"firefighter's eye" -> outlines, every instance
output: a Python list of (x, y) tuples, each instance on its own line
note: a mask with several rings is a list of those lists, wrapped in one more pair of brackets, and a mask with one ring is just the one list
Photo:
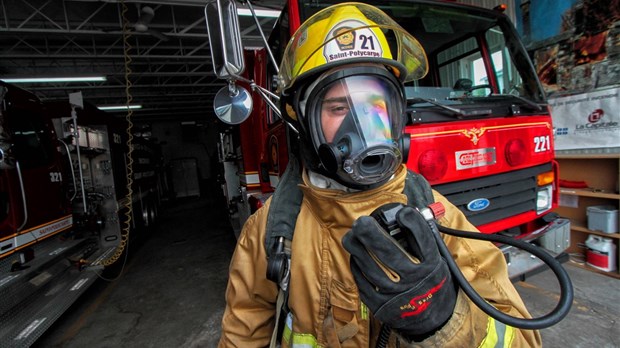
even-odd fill
[(348, 114), (349, 108), (350, 107), (343, 105), (342, 106), (338, 106), (331, 108), (331, 112), (340, 116), (341, 115), (346, 115), (347, 112)]
[(348, 113), (350, 109), (348, 105), (347, 104), (339, 103), (326, 103), (323, 107), (323, 111), (329, 116), (336, 117), (340, 116), (344, 116)]

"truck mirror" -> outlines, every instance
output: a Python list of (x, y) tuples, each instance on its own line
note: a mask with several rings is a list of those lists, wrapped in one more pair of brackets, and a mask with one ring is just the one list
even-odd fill
[(233, 82), (229, 82), (229, 86), (221, 88), (216, 95), (214, 101), (214, 108), (216, 115), (222, 122), (233, 125), (241, 123), (248, 118), (252, 109), (253, 103), (251, 95), (248, 90), (242, 87), (236, 86)]
[(245, 65), (243, 55), (243, 49), (240, 32), (236, 5), (234, 0), (209, 0), (205, 6), (205, 16), (214, 71), (217, 77), (223, 79), (237, 79), (236, 75), (240, 74), (244, 71)]

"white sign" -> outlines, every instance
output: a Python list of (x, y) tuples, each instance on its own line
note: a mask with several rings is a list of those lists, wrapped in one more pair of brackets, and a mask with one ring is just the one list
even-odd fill
[(552, 108), (552, 115), (555, 132), (555, 150), (620, 147), (620, 88), (614, 88), (599, 91), (563, 97), (549, 99), (549, 104)]

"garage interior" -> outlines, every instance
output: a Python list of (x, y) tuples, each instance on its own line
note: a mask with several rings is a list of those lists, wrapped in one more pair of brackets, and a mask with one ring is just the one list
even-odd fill
[[(205, 0), (102, 1), (92, 0), (1, 0), (0, 5), (0, 80), (39, 77), (105, 77), (102, 81), (14, 83), (44, 101), (68, 100), (70, 94), (80, 92), (85, 103), (98, 107), (136, 105), (139, 109), (106, 111), (112, 117), (132, 120), (134, 133), (158, 143), (170, 188), (170, 196), (162, 197), (163, 205), (156, 223), (149, 228), (148, 236), (136, 242), (119, 278), (112, 281), (99, 279), (34, 343), (32, 347), (101, 347), (124, 346), (162, 347), (215, 347), (218, 341), (229, 264), (236, 242), (234, 227), (227, 218), (229, 206), (222, 188), (221, 155), (218, 151), (221, 134), (232, 127), (219, 121), (213, 112), (215, 95), (227, 84), (214, 74), (204, 14)], [(565, 266), (575, 287), (575, 297), (570, 314), (557, 325), (541, 331), (544, 345), (548, 347), (620, 347), (620, 279), (617, 253), (619, 241), (617, 214), (620, 198), (618, 191), (620, 146), (615, 144), (593, 148), (556, 150), (561, 179), (567, 182), (587, 182), (589, 191), (583, 194), (566, 187), (561, 189), (559, 215), (584, 223), (586, 211), (573, 209), (578, 203), (615, 208), (615, 233), (592, 232), (583, 226), (571, 235), (574, 240)], [(518, 29), (523, 36), (551, 103), (565, 97), (604, 90), (618, 91), (620, 73), (620, 2), (616, 0), (602, 6), (612, 10), (603, 17), (600, 12), (602, 2), (593, 0), (567, 0), (539, 11), (578, 11), (571, 23), (586, 30), (582, 40), (574, 38), (569, 31), (545, 38), (536, 26), (535, 1), (513, 0), (509, 15), (519, 22)], [(558, 287), (552, 274), (547, 270), (515, 283), (533, 317), (548, 313), (557, 301)], [(615, 248), (615, 270), (608, 272), (585, 266), (584, 252), (586, 240), (590, 235), (612, 238)], [(260, 32), (251, 16), (239, 16), (242, 37), (245, 48), (264, 47)], [(284, 6), (284, 0), (258, 0), (253, 3), (258, 9), (280, 11)], [(260, 16), (260, 29), (268, 36), (278, 17)], [(493, 0), (459, 2), (492, 8), (500, 3)], [(566, 58), (574, 52), (581, 52), (576, 60)], [(616, 123), (613, 133), (620, 138), (620, 130)]]

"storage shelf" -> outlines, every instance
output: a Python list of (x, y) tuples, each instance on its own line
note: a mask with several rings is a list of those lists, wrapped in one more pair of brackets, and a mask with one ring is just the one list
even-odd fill
[[(587, 210), (589, 206), (608, 205), (618, 209), (620, 205), (619, 183), (620, 171), (620, 148), (605, 148), (597, 151), (592, 149), (568, 153), (556, 153), (556, 158), (559, 164), (560, 179), (586, 183), (589, 188), (579, 188), (559, 187), (560, 195), (566, 196), (566, 205), (559, 206), (555, 211), (562, 216), (571, 220), (571, 231), (570, 252), (585, 256), (582, 250), (588, 237), (594, 235), (612, 239), (617, 251), (620, 251), (620, 233), (606, 233), (588, 229), (587, 221), (588, 217)], [(572, 260), (572, 264), (587, 270), (620, 279), (620, 271), (606, 272), (579, 262)], [(617, 252), (613, 261), (617, 269), (620, 269), (620, 252)]]
[(589, 189), (580, 189), (564, 188), (560, 188), (560, 193), (562, 194), (579, 196), (586, 197), (604, 198), (609, 199), (613, 199), (620, 200), (620, 194), (602, 191), (603, 190)]
[(571, 221), (571, 229), (577, 231), (586, 233), (593, 234), (609, 238), (620, 239), (620, 233), (606, 233), (599, 231), (591, 230), (575, 221)]

